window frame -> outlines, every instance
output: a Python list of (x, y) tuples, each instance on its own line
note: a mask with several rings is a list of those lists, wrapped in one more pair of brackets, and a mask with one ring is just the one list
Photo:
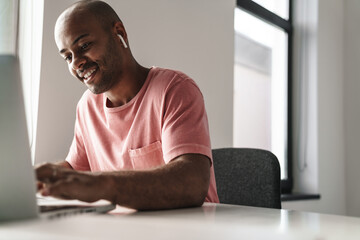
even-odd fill
[(293, 40), (292, 12), (292, 1), (294, 0), (289, 0), (289, 16), (288, 20), (285, 19), (270, 11), (257, 3), (250, 0), (236, 0), (236, 6), (241, 9), (266, 22), (279, 28), (284, 30), (288, 35), (288, 93), (287, 100), (288, 98), (287, 127), (287, 150), (286, 154), (287, 168), (287, 179), (281, 179), (281, 189), (282, 193), (291, 193), (293, 186), (293, 173), (292, 168), (293, 150), (292, 145), (293, 141), (292, 126), (292, 90), (292, 62)]

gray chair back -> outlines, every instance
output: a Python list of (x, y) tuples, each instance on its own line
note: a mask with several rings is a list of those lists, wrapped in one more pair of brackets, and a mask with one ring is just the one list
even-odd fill
[(281, 209), (280, 173), (280, 166), (276, 156), (268, 151), (259, 149), (239, 148), (224, 148), (220, 149), (212, 149), (214, 168), (218, 194), (220, 203), (252, 206), (261, 207), (274, 208)]

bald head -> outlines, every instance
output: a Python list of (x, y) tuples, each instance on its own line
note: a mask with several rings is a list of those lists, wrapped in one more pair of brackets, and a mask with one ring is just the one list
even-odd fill
[(75, 3), (65, 10), (59, 17), (56, 22), (55, 31), (63, 24), (71, 19), (76, 16), (82, 16), (86, 15), (88, 16), (90, 15), (95, 18), (105, 31), (109, 30), (113, 27), (116, 22), (121, 22), (120, 18), (111, 6), (106, 3), (101, 1), (91, 0), (84, 0)]

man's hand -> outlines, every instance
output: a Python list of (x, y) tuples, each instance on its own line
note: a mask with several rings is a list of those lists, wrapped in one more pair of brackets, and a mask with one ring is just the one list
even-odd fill
[(106, 178), (98, 174), (85, 172), (79, 172), (65, 167), (57, 164), (46, 163), (37, 167), (36, 168), (36, 172), (37, 180), (39, 181), (38, 186), (38, 190), (42, 195), (47, 196), (51, 196), (60, 198), (65, 199), (77, 199), (83, 201), (89, 202), (93, 202), (104, 198), (106, 188), (104, 184)]
[[(56, 164), (50, 164), (55, 166), (55, 165), (64, 167), (69, 169), (73, 169), (71, 165), (66, 161), (60, 161), (58, 162), (54, 163)], [(37, 190), (38, 192), (42, 192), (42, 190), (44, 187), (44, 183), (40, 181), (37, 181)], [(46, 164), (42, 164), (35, 167), (35, 169), (37, 172), (36, 168), (37, 169), (41, 167)], [(53, 169), (53, 172), (56, 173), (56, 171), (57, 170)]]

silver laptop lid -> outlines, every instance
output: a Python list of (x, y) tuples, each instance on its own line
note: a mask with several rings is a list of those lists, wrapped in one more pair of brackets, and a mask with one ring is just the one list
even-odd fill
[(17, 220), (38, 217), (38, 211), (35, 194), (36, 190), (34, 171), (31, 162), (31, 157), (27, 133), (22, 87), (20, 75), (19, 63), (16, 57), (8, 55), (0, 55), (0, 221)]

